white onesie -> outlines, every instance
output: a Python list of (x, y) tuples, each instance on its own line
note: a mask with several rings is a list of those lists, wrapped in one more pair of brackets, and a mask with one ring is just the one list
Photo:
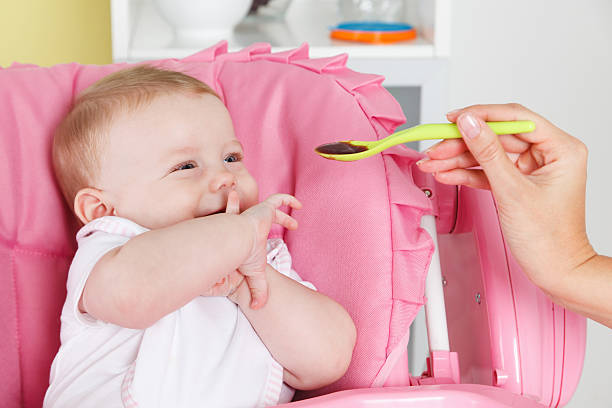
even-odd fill
[[(126, 219), (112, 216), (97, 219), (84, 226), (77, 234), (78, 249), (70, 267), (67, 283), (67, 297), (61, 315), (61, 346), (51, 366), (50, 383), (44, 402), (44, 408), (67, 407), (142, 407), (263, 407), (291, 401), (293, 390), (282, 382), (283, 368), (273, 358), (244, 315), (236, 305), (225, 297), (198, 297), (144, 330), (129, 329), (103, 322), (79, 311), (78, 305), (86, 280), (97, 261), (110, 250), (124, 244), (131, 238), (148, 230)], [(268, 243), (268, 261), (276, 270), (313, 289), (312, 284), (302, 281), (297, 273), (291, 269), (291, 257), (282, 239), (270, 239)]]

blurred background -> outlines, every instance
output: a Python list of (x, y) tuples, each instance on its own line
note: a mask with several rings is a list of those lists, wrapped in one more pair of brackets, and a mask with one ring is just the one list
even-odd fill
[[(390, 5), (391, 20), (412, 24), (417, 30), (417, 40), (382, 45), (337, 41), (329, 38), (329, 27), (343, 20), (361, 18), (359, 4), (332, 0), (270, 1), (235, 5), (240, 10), (237, 22), (228, 31), (183, 33), (181, 38), (170, 17), (163, 14), (163, 0), (37, 0), (10, 1), (0, 0), (0, 66), (6, 67), (15, 61), (46, 66), (74, 61), (85, 64), (106, 64), (115, 61), (130, 61), (185, 56), (217, 41), (216, 35), (228, 36), (230, 50), (258, 41), (270, 42), (276, 50), (290, 49), (307, 41), (314, 57), (348, 53), (350, 68), (385, 75), (385, 84), (401, 103), (410, 125), (427, 122), (443, 122), (445, 111), (472, 104), (518, 102), (541, 114), (563, 129), (584, 141), (590, 150), (587, 193), (587, 231), (596, 251), (612, 256), (612, 159), (612, 133), (605, 119), (611, 117), (612, 73), (612, 2), (608, 0), (571, 1), (567, 0), (516, 0), (512, 1), (490, 0), (406, 0)], [(612, 407), (612, 381), (608, 373), (612, 367), (612, 331), (589, 320), (585, 362), (581, 382), (568, 407)], [(425, 144), (412, 146), (423, 150)]]

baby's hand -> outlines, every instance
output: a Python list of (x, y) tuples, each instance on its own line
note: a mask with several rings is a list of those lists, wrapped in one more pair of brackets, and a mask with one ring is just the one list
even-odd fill
[[(292, 230), (297, 228), (297, 221), (293, 218), (279, 209), (282, 206), (289, 206), (296, 209), (301, 208), (302, 204), (293, 196), (286, 194), (274, 194), (262, 202), (244, 211), (241, 215), (252, 221), (253, 245), (247, 258), (239, 268), (239, 272), (243, 275), (250, 290), (251, 298), (251, 309), (259, 309), (267, 302), (268, 292), (268, 285), (265, 272), (267, 263), (267, 253), (266, 248), (267, 238), (272, 224), (277, 224)], [(237, 213), (239, 207), (238, 194), (233, 190), (228, 197), (228, 208)]]
[[(244, 276), (237, 270), (235, 270), (222, 278), (212, 287), (201, 296), (209, 297), (227, 297), (234, 294), (236, 290), (244, 280)], [(239, 203), (237, 193), (233, 192), (228, 195), (228, 199), (225, 212), (228, 214), (239, 214)]]

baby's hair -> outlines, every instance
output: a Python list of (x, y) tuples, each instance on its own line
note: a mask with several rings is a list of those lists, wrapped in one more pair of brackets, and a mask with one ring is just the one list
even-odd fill
[(74, 210), (74, 199), (79, 190), (86, 187), (92, 187), (100, 170), (100, 157), (107, 141), (107, 136), (114, 116), (120, 113), (130, 113), (148, 104), (157, 96), (179, 92), (186, 94), (210, 94), (219, 97), (209, 86), (199, 80), (185, 74), (145, 65), (140, 65), (118, 71), (103, 78), (84, 90), (76, 99), (70, 111), (57, 128), (53, 139), (52, 158), (55, 175), (63, 195), (70, 208)]

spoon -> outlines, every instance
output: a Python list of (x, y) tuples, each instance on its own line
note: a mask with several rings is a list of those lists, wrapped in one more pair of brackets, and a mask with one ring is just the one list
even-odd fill
[[(423, 140), (442, 139), (449, 139), (462, 138), (461, 134), (454, 123), (449, 123), (445, 124), (423, 124), (394, 133), (385, 138), (375, 141), (361, 141), (353, 140), (324, 144), (315, 148), (315, 152), (327, 159), (343, 161), (354, 161), (369, 157), (393, 146), (404, 143)], [(498, 135), (524, 133), (532, 132), (535, 128), (535, 123), (531, 121), (508, 121), (506, 122), (486, 122), (489, 127)]]

